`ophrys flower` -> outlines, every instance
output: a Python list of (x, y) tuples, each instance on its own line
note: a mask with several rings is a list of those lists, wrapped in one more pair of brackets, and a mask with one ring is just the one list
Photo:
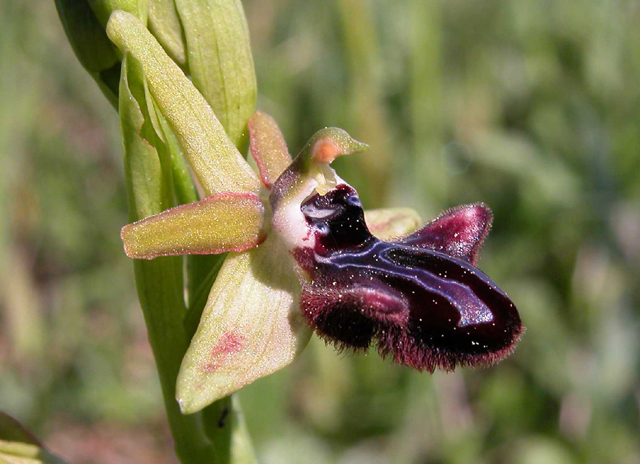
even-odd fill
[[(491, 364), (509, 354), (522, 329), (518, 313), (508, 297), (487, 276), (474, 266), (479, 248), (488, 231), (492, 212), (482, 203), (454, 208), (409, 236), (417, 224), (403, 213), (395, 215), (406, 223), (405, 234), (390, 243), (372, 235), (356, 191), (328, 166), (336, 157), (367, 149), (341, 129), (329, 128), (317, 132), (292, 162), (275, 121), (259, 112), (250, 119), (251, 151), (259, 168), (264, 190), (261, 194), (234, 193), (218, 194), (193, 204), (181, 206), (123, 228), (122, 236), (129, 256), (146, 259), (169, 254), (237, 252), (229, 255), (212, 289), (200, 326), (185, 358), (177, 392), (186, 410), (196, 409), (290, 363), (309, 340), (309, 328), (338, 347), (365, 350), (376, 343), (381, 355), (390, 354), (396, 362), (421, 370), (452, 369), (457, 365)], [(369, 225), (383, 237), (393, 211), (379, 212)]]
[(508, 355), (522, 330), (518, 313), (509, 299), (489, 278), (474, 266), (479, 248), (490, 226), (491, 212), (480, 203), (453, 209), (419, 230), (415, 214), (406, 210), (385, 210), (365, 214), (356, 192), (328, 166), (335, 158), (367, 149), (339, 128), (325, 128), (314, 135), (293, 161), (277, 125), (269, 116), (258, 112), (249, 122), (251, 150), (260, 171), (260, 182), (223, 130), (209, 106), (176, 65), (128, 14), (115, 12), (107, 29), (112, 40), (142, 64), (148, 88), (158, 108), (176, 135), (207, 197), (201, 201), (173, 208), (125, 227), (121, 234), (129, 257), (151, 259), (158, 256), (229, 252), (211, 290), (196, 333), (182, 363), (176, 394), (184, 413), (193, 412), (290, 363), (307, 344), (312, 330), (339, 347), (363, 350), (375, 344), (383, 355), (390, 354), (395, 361), (422, 370), (491, 363)]

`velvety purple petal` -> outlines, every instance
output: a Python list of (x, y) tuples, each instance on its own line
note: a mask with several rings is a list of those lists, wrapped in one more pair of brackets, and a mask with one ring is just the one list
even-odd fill
[(476, 263), (479, 250), (490, 229), (492, 221), (492, 212), (486, 205), (479, 203), (456, 207), (449, 210), (413, 234), (398, 241), (400, 243), (442, 252), (457, 257), (466, 259), (473, 264)]
[[(424, 234), (422, 243), (441, 244), (444, 250), (467, 250), (459, 256), (403, 242), (392, 243), (379, 240), (368, 233), (358, 196), (352, 188), (343, 184), (323, 195), (313, 195), (300, 208), (315, 236), (315, 247), (295, 249), (294, 257), (311, 278), (311, 283), (304, 286), (301, 302), (304, 316), (320, 336), (342, 348), (365, 349), (375, 342), (381, 354), (392, 356), (395, 361), (420, 370), (451, 369), (458, 365), (490, 364), (505, 357), (513, 348), (523, 329), (517, 310), (506, 294), (485, 274), (469, 263), (490, 222), (490, 211), (482, 205), (475, 205), (454, 211), (440, 218), (430, 232)], [(460, 235), (461, 244), (457, 249), (453, 244)], [(477, 232), (470, 231), (472, 223), (477, 225)], [(438, 229), (445, 230), (439, 240)]]
[(314, 284), (304, 286), (302, 294), (300, 307), (307, 321), (316, 331), (320, 336), (333, 343), (339, 348), (347, 347), (356, 348), (369, 348), (373, 338), (379, 335), (384, 328), (396, 325), (405, 325), (409, 317), (409, 305), (402, 295), (379, 281), (372, 285), (351, 285), (329, 286)]

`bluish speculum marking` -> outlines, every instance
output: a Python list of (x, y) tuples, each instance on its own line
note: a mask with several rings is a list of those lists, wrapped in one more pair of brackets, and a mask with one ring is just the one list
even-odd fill
[(339, 346), (366, 349), (376, 341), (381, 354), (392, 354), (396, 361), (418, 369), (453, 368), (459, 364), (487, 364), (502, 358), (511, 350), (522, 329), (517, 311), (505, 293), (485, 274), (471, 264), (486, 228), (464, 224), (464, 214), (449, 221), (456, 229), (465, 231), (478, 230), (476, 239), (465, 237), (464, 249), (468, 250), (468, 255), (454, 256), (434, 249), (456, 249), (456, 243), (443, 243), (441, 226), (436, 237), (426, 227), (412, 236), (396, 242), (382, 241), (371, 235), (365, 223), (363, 210), (355, 190), (342, 183), (325, 195), (313, 194), (301, 206), (301, 210), (316, 238), (314, 247), (294, 249), (294, 257), (312, 279), (303, 289), (301, 306), (307, 320), (321, 336)]

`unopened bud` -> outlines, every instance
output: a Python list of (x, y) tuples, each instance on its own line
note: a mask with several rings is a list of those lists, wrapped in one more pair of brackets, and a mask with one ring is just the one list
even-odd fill
[(115, 48), (107, 36), (105, 30), (105, 25), (112, 10), (123, 9), (131, 12), (146, 22), (146, 0), (56, 0), (56, 7), (69, 41), (78, 59), (82, 65), (96, 81), (102, 91), (112, 104), (117, 107), (118, 92), (120, 77), (120, 58)]

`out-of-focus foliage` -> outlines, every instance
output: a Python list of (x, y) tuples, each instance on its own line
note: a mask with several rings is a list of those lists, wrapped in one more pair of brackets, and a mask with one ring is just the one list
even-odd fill
[(50, 454), (34, 436), (17, 421), (5, 413), (0, 413), (0, 462), (4, 464), (65, 464), (62, 460)]
[[(427, 376), (370, 356), (339, 355), (316, 340), (294, 366), (248, 387), (240, 394), (259, 457), (266, 463), (341, 463), (508, 463), (637, 462), (640, 458), (638, 436), (640, 261), (640, 11), (635, 1), (515, 1), (245, 0), (260, 90), (258, 107), (278, 119), (294, 154), (314, 131), (326, 125), (340, 126), (373, 147), (370, 152), (336, 162), (339, 173), (360, 189), (366, 207), (413, 205), (426, 218), (459, 203), (484, 201), (494, 209), (495, 223), (480, 265), (517, 303), (527, 330), (514, 356), (492, 369)], [(33, 429), (56, 454), (71, 462), (172, 462), (159, 387), (134, 289), (132, 265), (122, 252), (118, 229), (127, 222), (121, 146), (116, 114), (78, 64), (64, 36), (52, 2), (0, 2), (0, 407)]]

